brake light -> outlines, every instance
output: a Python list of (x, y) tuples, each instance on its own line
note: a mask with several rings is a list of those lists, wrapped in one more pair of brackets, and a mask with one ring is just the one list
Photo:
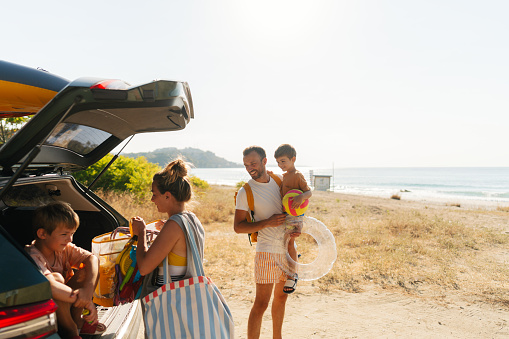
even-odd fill
[(124, 90), (129, 88), (130, 86), (129, 84), (121, 80), (118, 80), (114, 79), (112, 80), (104, 80), (96, 83), (89, 88), (92, 89), (105, 89), (120, 90)]
[(11, 307), (0, 310), (0, 333), (8, 335), (8, 337), (29, 338), (35, 339), (37, 338), (41, 338), (57, 331), (57, 328), (55, 312), (58, 306), (56, 304), (53, 300), (47, 300), (47, 301), (20, 306)]

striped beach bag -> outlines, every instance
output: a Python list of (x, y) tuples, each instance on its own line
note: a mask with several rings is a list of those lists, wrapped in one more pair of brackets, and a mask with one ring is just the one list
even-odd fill
[(204, 275), (203, 263), (199, 256), (197, 247), (194, 237), (189, 233), (191, 229), (185, 217), (181, 217), (185, 226), (183, 229), (187, 239), (187, 245), (191, 248), (192, 258), (188, 258), (188, 265), (192, 274), (192, 278), (174, 282), (168, 282), (172, 280), (168, 272), (168, 262), (164, 259), (163, 271), (166, 284), (141, 299), (144, 307), (145, 334), (147, 338), (212, 338), (234, 338), (234, 322), (229, 308), (220, 291), (209, 278)]

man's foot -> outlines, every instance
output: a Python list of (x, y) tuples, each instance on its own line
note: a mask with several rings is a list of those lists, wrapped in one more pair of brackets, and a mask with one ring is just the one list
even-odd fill
[(287, 294), (291, 294), (292, 293), (296, 290), (298, 278), (296, 274), (295, 276), (292, 280), (292, 278), (288, 278), (283, 288), (283, 292)]

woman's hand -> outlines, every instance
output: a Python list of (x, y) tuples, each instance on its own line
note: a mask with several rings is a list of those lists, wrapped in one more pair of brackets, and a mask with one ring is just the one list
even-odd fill
[(155, 226), (156, 230), (161, 231), (163, 227), (167, 220), (158, 220), (155, 222)]
[(144, 219), (138, 216), (131, 218), (131, 221), (130, 219), (133, 235), (137, 235), (138, 237), (143, 233), (146, 228), (146, 225)]

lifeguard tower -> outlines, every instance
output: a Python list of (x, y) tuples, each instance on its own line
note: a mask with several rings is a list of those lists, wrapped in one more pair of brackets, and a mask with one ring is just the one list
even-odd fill
[(324, 191), (329, 191), (331, 186), (331, 179), (332, 175), (327, 175), (319, 174), (315, 175), (312, 170), (311, 172), (310, 170), (310, 181), (315, 190)]

